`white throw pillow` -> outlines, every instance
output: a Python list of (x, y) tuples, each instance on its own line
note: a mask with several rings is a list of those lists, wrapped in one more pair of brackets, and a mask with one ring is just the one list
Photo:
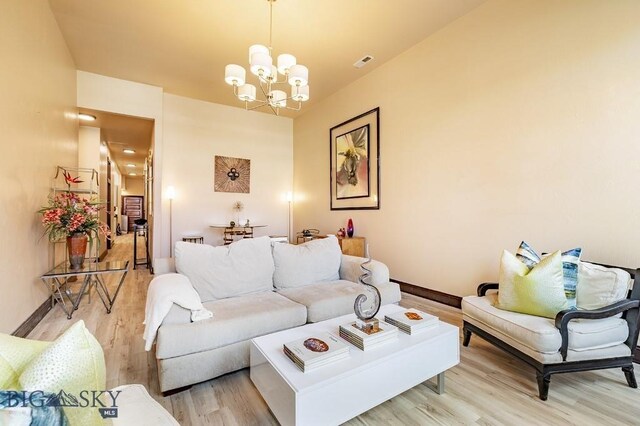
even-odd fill
[(630, 274), (623, 270), (615, 268), (609, 268), (585, 262), (580, 262), (578, 272), (580, 285), (577, 286), (576, 296), (578, 309), (592, 310), (601, 308), (612, 304), (626, 298), (631, 282), (631, 278)]
[(175, 260), (177, 272), (188, 277), (203, 302), (226, 298), (263, 291), (273, 290), (273, 279), (274, 265), (271, 253), (271, 245), (269, 237), (261, 237), (253, 239), (243, 239), (226, 246), (214, 247), (209, 245), (177, 242), (175, 248)]
[(316, 239), (300, 245), (282, 244), (273, 244), (273, 255), (275, 266), (275, 272), (273, 278), (274, 286), (279, 289), (299, 287), (320, 282), (338, 280), (342, 254), (336, 236), (331, 236), (321, 239)]

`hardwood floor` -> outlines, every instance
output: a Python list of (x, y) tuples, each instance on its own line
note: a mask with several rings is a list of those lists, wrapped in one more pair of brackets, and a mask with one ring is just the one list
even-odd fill
[[(461, 347), (461, 364), (446, 372), (446, 393), (438, 396), (423, 383), (352, 420), (348, 425), (523, 425), (573, 424), (578, 425), (623, 425), (640, 424), (640, 391), (628, 387), (620, 369), (552, 376), (549, 401), (543, 402), (538, 399), (535, 375), (532, 369), (474, 335), (469, 348)], [(146, 386), (152, 396), (171, 412), (181, 425), (277, 425), (276, 421), (252, 384), (246, 369), (194, 386), (189, 390), (163, 399), (159, 392), (154, 352), (145, 353), (142, 337), (146, 289), (151, 277), (146, 269), (133, 270), (132, 266), (112, 313), (108, 315), (95, 294), (89, 304), (85, 299), (70, 321), (56, 306), (30, 334), (29, 338), (53, 340), (75, 321), (82, 319), (101, 343), (105, 354), (107, 369), (107, 387), (114, 387), (121, 384), (140, 383)], [(454, 325), (461, 326), (461, 312), (457, 309), (403, 293), (402, 305), (427, 311)], [(118, 239), (107, 259), (132, 259), (132, 235)]]

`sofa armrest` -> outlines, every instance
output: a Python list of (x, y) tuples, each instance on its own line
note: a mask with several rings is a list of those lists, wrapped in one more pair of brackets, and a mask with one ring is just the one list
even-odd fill
[(496, 283), (483, 283), (478, 286), (477, 291), (477, 295), (480, 297), (485, 296), (488, 290), (498, 290), (500, 284)]
[(176, 270), (174, 258), (155, 258), (153, 264), (154, 266), (153, 271), (154, 275), (161, 275), (169, 273), (173, 273), (177, 272)]
[(151, 397), (143, 385), (138, 384), (118, 386), (110, 391), (112, 396), (115, 396), (118, 410), (118, 416), (112, 419), (113, 426), (148, 425), (161, 426), (179, 426), (179, 423), (173, 418), (169, 412)]
[[(339, 274), (341, 279), (358, 283), (358, 277), (364, 273), (360, 267), (362, 263), (366, 261), (366, 258), (347, 255), (342, 255), (341, 264)], [(374, 260), (367, 266), (371, 271), (371, 280), (370, 284), (377, 286), (378, 285), (389, 283), (389, 269), (384, 263)]]
[(607, 318), (640, 306), (640, 300), (635, 300), (626, 299), (596, 310), (578, 310), (572, 309), (560, 311), (556, 316), (555, 321), (555, 325), (560, 331), (562, 342), (560, 350), (563, 360), (566, 361), (568, 350), (568, 325), (571, 320), (576, 319), (600, 319)]

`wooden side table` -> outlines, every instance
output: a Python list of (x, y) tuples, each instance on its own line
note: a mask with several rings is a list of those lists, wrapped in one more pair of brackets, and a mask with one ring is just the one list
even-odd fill
[(360, 257), (365, 257), (365, 252), (366, 238), (353, 236), (355, 237), (348, 238), (350, 237), (338, 238), (339, 243), (343, 254), (355, 256)]

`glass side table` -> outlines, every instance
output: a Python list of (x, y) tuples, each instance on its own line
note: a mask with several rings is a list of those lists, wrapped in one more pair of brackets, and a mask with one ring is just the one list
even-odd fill
[[(73, 313), (78, 307), (84, 295), (90, 293), (91, 289), (95, 288), (96, 292), (100, 298), (108, 314), (110, 314), (128, 271), (129, 261), (111, 261), (97, 262), (85, 261), (80, 269), (71, 269), (67, 261), (62, 263), (40, 277), (51, 294), (52, 303), (57, 302), (66, 314), (68, 319), (72, 318)], [(122, 274), (112, 297), (104, 280), (104, 274)], [(75, 294), (71, 288), (72, 284), (71, 277), (77, 277), (80, 285), (79, 291)]]

